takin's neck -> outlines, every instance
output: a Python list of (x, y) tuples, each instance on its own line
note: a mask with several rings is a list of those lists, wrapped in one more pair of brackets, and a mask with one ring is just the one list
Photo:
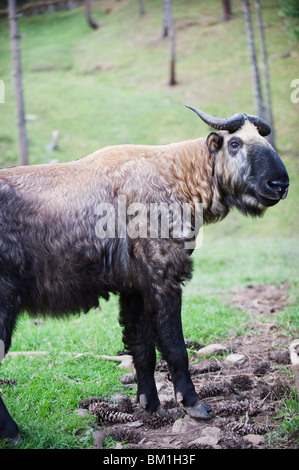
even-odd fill
[[(194, 207), (194, 203), (203, 203), (203, 209), (204, 223), (213, 223), (223, 218), (228, 214), (228, 209), (218, 188), (217, 180), (214, 174), (214, 156), (210, 154), (206, 144), (206, 138), (197, 139), (164, 145), (149, 146), (143, 145), (126, 145), (104, 148), (84, 158), (79, 164), (83, 166), (91, 166), (96, 174), (99, 169), (101, 174), (105, 171), (113, 176), (112, 180), (125, 192), (133, 184), (134, 193), (144, 198), (150, 186), (154, 192), (157, 187), (168, 188), (174, 199), (184, 203), (189, 203)], [(139, 179), (145, 183), (136, 188), (136, 181)]]
[(171, 171), (177, 181), (179, 191), (184, 195), (184, 199), (191, 204), (198, 203), (203, 203), (203, 216), (205, 224), (216, 222), (224, 218), (228, 213), (230, 208), (225, 202), (220, 190), (216, 176), (214, 174), (214, 157), (209, 151), (207, 147), (205, 138), (183, 142), (177, 145), (176, 151), (172, 154), (171, 165)]

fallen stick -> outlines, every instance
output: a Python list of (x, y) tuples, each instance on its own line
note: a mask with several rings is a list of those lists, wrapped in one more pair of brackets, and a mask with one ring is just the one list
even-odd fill
[(22, 356), (20, 355), (29, 356), (47, 355), (50, 353), (47, 351), (11, 351), (13, 352), (8, 352), (6, 355), (6, 357), (10, 356), (11, 357)]
[(100, 357), (103, 359), (120, 362), (120, 364), (118, 367), (121, 369), (126, 369), (133, 373), (135, 370), (132, 356), (128, 355), (115, 356), (111, 356), (101, 355)]

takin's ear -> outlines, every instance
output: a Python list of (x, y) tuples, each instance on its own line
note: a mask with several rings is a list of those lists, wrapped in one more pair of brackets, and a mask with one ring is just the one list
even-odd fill
[(223, 138), (220, 134), (213, 132), (212, 132), (207, 136), (206, 141), (206, 143), (210, 153), (214, 153), (218, 151), (219, 151), (222, 146), (223, 142)]

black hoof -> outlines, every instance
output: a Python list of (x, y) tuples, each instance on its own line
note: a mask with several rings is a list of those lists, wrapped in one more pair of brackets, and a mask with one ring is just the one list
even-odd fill
[(185, 410), (188, 415), (193, 418), (200, 419), (208, 420), (212, 418), (209, 414), (210, 411), (212, 411), (210, 407), (200, 402), (199, 402), (194, 405), (195, 406), (189, 407), (184, 407)]
[(21, 444), (22, 440), (21, 436), (19, 433), (13, 437), (9, 438), (6, 439), (7, 444), (14, 446), (19, 446)]
[(161, 405), (157, 408), (156, 412), (159, 416), (163, 417), (167, 417), (168, 415), (168, 413)]
[(147, 394), (140, 394), (138, 398), (138, 401), (141, 407), (150, 413), (158, 412), (159, 414), (163, 414), (163, 410), (164, 411), (160, 404), (160, 402), (157, 397), (157, 400), (151, 400), (149, 401), (147, 396), (145, 395)]

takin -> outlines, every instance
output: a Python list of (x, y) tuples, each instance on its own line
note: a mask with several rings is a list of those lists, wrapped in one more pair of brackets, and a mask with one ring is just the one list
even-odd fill
[[(205, 138), (159, 146), (123, 145), (104, 148), (76, 161), (0, 169), (0, 343), (4, 344), (6, 354), (10, 346), (12, 334), (19, 314), (60, 316), (89, 310), (98, 306), (100, 298), (108, 299), (109, 293), (118, 294), (124, 345), (133, 358), (138, 383), (137, 396), (140, 404), (149, 412), (165, 412), (160, 404), (154, 379), (157, 348), (169, 366), (176, 399), (191, 417), (209, 420), (211, 409), (199, 400), (190, 376), (181, 320), (182, 285), (191, 278), (192, 264), (190, 257), (194, 247), (190, 241), (194, 240), (198, 231), (196, 208), (201, 207), (201, 223), (211, 223), (223, 219), (234, 206), (245, 215), (260, 216), (265, 210), (287, 196), (289, 179), (285, 166), (275, 150), (265, 138), (271, 131), (267, 123), (257, 116), (238, 114), (226, 119), (215, 118), (194, 107), (188, 106), (207, 124), (218, 132), (212, 132)], [(0, 437), (16, 441), (19, 435), (18, 428), (0, 396)], [(153, 206), (157, 208), (157, 225), (150, 235), (147, 224), (152, 224), (150, 210)], [(166, 214), (164, 209), (170, 206), (189, 209), (188, 215), (182, 220), (175, 209)], [(168, 232), (161, 224), (168, 221)]]

